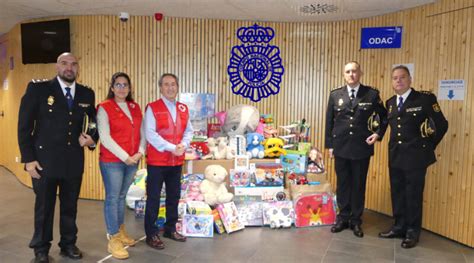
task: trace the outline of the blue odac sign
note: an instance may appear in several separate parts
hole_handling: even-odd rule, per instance
[[[384,27],[366,28],[362,28],[361,35],[361,48],[364,49],[390,48],[401,48],[402,38],[402,27]]]

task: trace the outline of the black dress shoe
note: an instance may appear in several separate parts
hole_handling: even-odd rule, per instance
[[[163,233],[163,237],[172,239],[173,240],[181,242],[185,242],[186,241],[186,237],[180,234],[175,231],[176,232],[165,232]]]
[[[401,247],[407,249],[412,248],[416,246],[418,242],[418,238],[406,238],[402,241],[401,246]]]
[[[73,245],[65,248],[61,248],[60,255],[66,257],[76,260],[82,258],[82,253],[77,246]]]
[[[393,229],[389,229],[391,230],[385,232],[381,232],[377,235],[381,238],[385,238],[389,239],[396,238],[404,238],[405,234],[404,234],[400,232],[394,231]]]
[[[353,234],[357,237],[362,238],[364,235],[363,231],[360,225],[355,225],[351,226],[352,231],[353,229]]]
[[[349,226],[348,222],[341,221],[337,221],[335,225],[331,227],[331,232],[333,233],[337,233],[342,231],[343,230],[348,228]]]
[[[37,263],[49,263],[49,258],[48,253],[44,252],[40,252],[35,255],[35,258],[34,262]]]

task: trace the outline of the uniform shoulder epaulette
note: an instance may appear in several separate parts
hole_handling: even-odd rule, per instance
[[[434,94],[430,91],[426,90],[420,90],[419,92],[426,95],[432,95]]]
[[[85,88],[91,90],[92,90],[92,88],[88,86],[84,85]]]
[[[48,79],[32,79],[31,82],[36,83],[46,82],[50,80]]]
[[[331,92],[342,89],[343,87],[344,86],[340,87],[336,87],[331,89]]]
[[[367,87],[375,91],[379,92],[379,91],[376,87],[368,86]]]

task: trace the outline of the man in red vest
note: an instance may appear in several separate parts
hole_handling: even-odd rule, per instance
[[[156,224],[160,203],[160,195],[164,181],[166,187],[166,220],[163,236],[181,242],[187,241],[185,237],[176,232],[175,226],[178,218],[178,213],[177,209],[180,196],[180,182],[185,150],[189,145],[193,135],[193,131],[189,116],[189,112],[186,105],[176,101],[179,88],[177,75],[167,73],[161,76],[159,82],[160,91],[162,98],[147,105],[145,116],[145,131],[147,143],[147,172],[148,170],[146,190],[147,198],[145,214],[145,221],[146,243],[151,247],[157,249],[163,249],[164,245],[159,236],[159,229]]]

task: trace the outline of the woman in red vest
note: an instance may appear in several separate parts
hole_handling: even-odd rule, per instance
[[[130,79],[128,75],[122,72],[117,72],[112,77],[111,83],[107,99],[98,105],[97,116],[98,129],[101,142],[100,149],[100,168],[105,188],[106,194],[104,205],[104,213],[109,241],[108,246],[108,251],[114,258],[123,259],[130,257],[124,246],[134,246],[135,240],[129,237],[125,230],[124,221],[125,199],[127,193],[138,167],[138,163],[145,153],[146,143],[142,121],[143,116],[139,105],[133,101],[131,91],[132,88]]]

